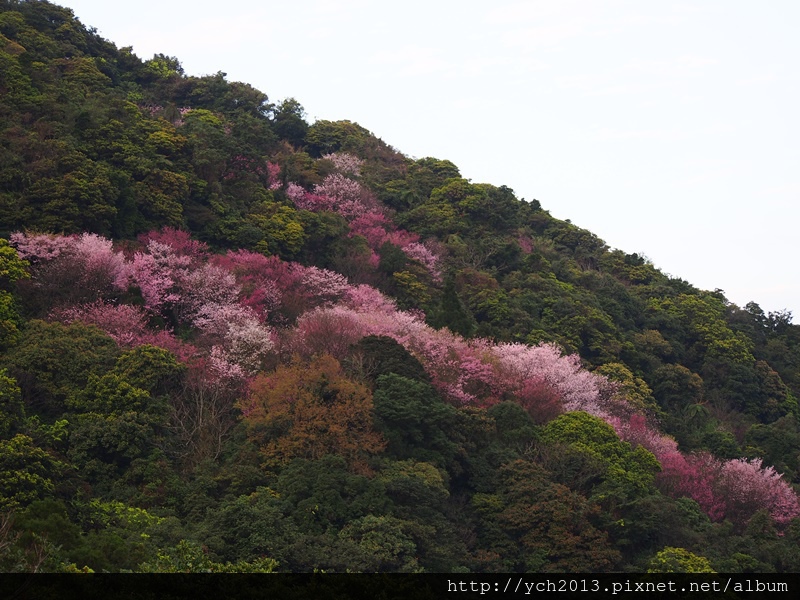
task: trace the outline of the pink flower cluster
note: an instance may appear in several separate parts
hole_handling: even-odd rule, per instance
[[[351,154],[339,152],[337,153],[330,153],[322,156],[322,158],[331,161],[338,172],[344,175],[351,175],[356,177],[360,176],[364,161]]]
[[[87,293],[94,293],[98,298],[127,289],[131,271],[122,254],[114,250],[111,241],[95,234],[90,233],[68,236],[59,236],[43,234],[34,234],[12,233],[9,240],[17,250],[19,256],[37,266],[52,266],[58,261],[55,270],[62,276],[68,276],[72,284]]]
[[[446,329],[434,330],[417,313],[398,310],[395,302],[368,285],[352,286],[343,275],[313,266],[306,266],[241,250],[223,255],[210,255],[205,245],[191,239],[188,233],[167,229],[141,236],[142,248],[127,256],[106,239],[92,234],[65,237],[57,236],[14,234],[10,238],[21,256],[32,262],[33,279],[47,276],[49,265],[66,265],[76,273],[75,281],[100,283],[94,300],[54,310],[50,317],[65,322],[81,321],[99,326],[126,348],[148,343],[171,350],[181,361],[207,365],[207,373],[228,385],[241,382],[274,362],[279,355],[328,353],[341,360],[347,356],[352,345],[367,334],[392,337],[422,362],[434,385],[451,403],[490,406],[503,400],[517,400],[540,423],[564,411],[584,411],[610,422],[622,439],[651,451],[663,466],[656,483],[665,494],[693,497],[713,520],[728,519],[742,526],[760,509],[766,509],[779,526],[800,515],[797,495],[772,467],[764,468],[759,460],[721,461],[707,454],[682,454],[674,440],[664,435],[628,404],[616,386],[600,375],[584,370],[577,355],[564,355],[556,345],[496,344],[484,339],[466,340]],[[167,327],[153,329],[151,321],[186,327],[192,333],[191,344],[177,339]],[[140,291],[144,307],[121,303],[119,294],[131,294]],[[108,290],[118,290],[118,297],[109,297]]]
[[[739,459],[722,461],[707,453],[687,455],[674,451],[658,457],[663,467],[657,481],[662,491],[677,497],[683,496],[694,498],[713,521],[728,520],[743,527],[758,510],[766,510],[777,525],[784,526],[800,515],[800,505],[796,494],[789,485],[773,467],[763,467],[760,459]]]
[[[326,176],[322,184],[316,185],[312,194],[306,191],[300,186],[291,182],[286,185],[286,196],[293,201],[298,208],[313,211],[334,211],[343,216],[350,224],[350,235],[363,235],[374,254],[384,243],[389,242],[401,248],[411,259],[419,261],[431,274],[435,280],[440,280],[441,274],[438,264],[439,258],[431,247],[419,242],[419,236],[404,230],[396,228],[387,215],[385,210],[369,191],[356,181],[345,176],[340,172]],[[338,161],[348,166],[352,161],[340,157],[349,155],[327,155],[336,165]],[[340,171],[346,172],[344,165]]]
[[[680,452],[675,441],[650,427],[643,416],[634,414],[628,419],[611,418],[610,422],[622,439],[651,451],[661,463],[662,471],[658,474],[657,483],[662,491],[674,497],[689,497],[695,500],[713,521],[727,519],[742,527],[759,510],[766,509],[778,525],[786,526],[793,518],[800,516],[800,507],[797,496],[789,485],[773,467],[763,467],[760,459],[738,459],[722,461],[705,452],[686,455]]]

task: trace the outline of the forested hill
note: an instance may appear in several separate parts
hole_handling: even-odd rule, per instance
[[[177,58],[159,55],[147,60],[98,36],[67,9],[42,1],[0,0],[0,570],[265,571],[641,571],[645,570],[800,571],[800,463],[800,331],[787,312],[765,314],[755,302],[742,307],[659,271],[644,257],[609,248],[601,239],[501,186],[470,182],[446,159],[410,159],[350,120],[308,122],[298,101],[271,102],[265,93],[220,74],[186,76]]]

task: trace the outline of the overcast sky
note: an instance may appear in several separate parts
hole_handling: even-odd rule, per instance
[[[408,156],[448,158],[472,181],[510,186],[520,198],[537,199],[555,216],[591,230],[613,247],[646,255],[660,269],[704,289],[722,288],[730,301],[742,306],[753,299],[766,311],[790,309],[800,322],[800,274],[794,230],[800,223],[800,2],[724,0],[659,2],[634,0],[461,1],[274,0],[139,0],[130,3],[101,0],[56,0],[119,47],[130,45],[143,60],[158,52],[178,57],[188,75],[222,72],[266,92],[272,102],[293,96],[304,106],[309,119],[354,120]]]

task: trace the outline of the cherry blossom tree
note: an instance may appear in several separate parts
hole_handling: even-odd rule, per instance
[[[369,210],[378,207],[377,202],[368,190],[355,181],[337,173],[328,176],[314,188],[314,194],[330,198],[334,201],[333,208],[346,219],[351,220]]]
[[[582,368],[579,357],[575,355],[562,356],[561,349],[552,344],[543,344],[536,346],[529,346],[518,343],[504,343],[494,346],[493,351],[497,359],[497,375],[502,386],[513,393],[521,391],[529,380],[534,389],[544,381],[562,397],[564,411],[584,411],[602,418],[610,418],[607,409],[604,405],[604,391],[608,384],[607,380]]]
[[[88,232],[81,235],[61,236],[16,233],[11,236],[12,243],[16,245],[18,254],[31,262],[31,278],[24,285],[35,298],[29,298],[31,304],[42,306],[44,313],[53,307],[62,307],[77,303],[90,303],[96,300],[113,298],[128,288],[130,276],[130,268],[121,252],[114,250],[111,240]]]
[[[361,322],[358,314],[342,306],[326,308],[317,308],[302,315],[298,321],[291,347],[294,351],[307,358],[322,354],[328,354],[339,360],[346,357],[351,346],[359,341],[365,334],[366,329]]]
[[[411,258],[420,262],[426,268],[436,281],[441,281],[441,271],[439,268],[439,258],[432,250],[422,243],[416,242],[412,242],[400,247]]]
[[[178,339],[168,330],[151,330],[147,324],[148,316],[140,307],[124,304],[116,304],[99,301],[92,303],[57,309],[50,314],[51,319],[67,324],[78,322],[96,326],[108,334],[120,347],[129,348],[145,345],[150,345],[166,349],[177,357],[181,362],[186,363],[197,357],[199,350],[194,346]]]
[[[39,262],[52,260],[56,258],[66,251],[72,248],[74,241],[74,236],[64,236],[45,234],[28,234],[19,232],[11,233],[9,238],[11,245],[15,247],[20,258],[29,261],[34,264]]]
[[[176,292],[179,297],[176,303],[181,318],[189,322],[193,322],[206,305],[217,307],[232,305],[238,302],[240,291],[234,275],[221,267],[208,263],[184,272],[178,272],[175,283]]]
[[[330,197],[308,192],[301,186],[293,182],[287,184],[285,192],[287,196],[299,209],[308,210],[313,212],[326,211],[334,211],[335,199]]]
[[[275,190],[280,189],[281,185],[280,174],[281,168],[278,164],[267,161],[266,165],[267,171],[267,177],[270,190]]]
[[[189,232],[169,227],[165,227],[158,231],[151,231],[140,235],[138,238],[141,243],[147,247],[151,240],[170,247],[178,256],[187,256],[193,259],[193,261],[200,261],[205,260],[208,256],[208,247],[205,243],[192,239]]]
[[[237,304],[215,304],[209,303],[202,306],[195,317],[194,323],[211,345],[212,366],[227,377],[242,377],[256,373],[263,367],[273,352],[274,346],[273,333],[271,329],[261,323],[251,308]]]
[[[361,171],[364,161],[351,154],[342,152],[335,153],[330,153],[322,156],[323,159],[331,161],[338,172],[344,175],[351,175],[356,177],[360,176]]]
[[[674,451],[659,457],[663,470],[656,479],[661,490],[675,497],[686,496],[695,499],[713,521],[729,520],[740,527],[744,527],[757,511],[765,509],[778,526],[784,526],[800,514],[800,505],[796,494],[789,485],[773,467],[763,467],[760,459],[739,459],[722,461],[705,452],[687,455]]]
[[[785,526],[796,517],[800,516],[800,507],[797,496],[792,489],[773,467],[763,467],[761,459],[748,460],[743,458],[724,462],[719,472],[720,476],[716,484],[718,495],[725,500],[725,517],[734,522],[744,526],[758,510],[766,509],[777,525]]]
[[[181,298],[178,292],[178,282],[187,274],[192,261],[190,256],[178,254],[171,246],[156,240],[150,240],[147,244],[147,252],[136,252],[132,261],[132,278],[135,284],[139,287],[147,309],[157,313],[176,304]]]
[[[94,303],[75,306],[57,310],[51,313],[51,318],[65,324],[69,324],[78,321],[86,324],[95,325],[110,335],[122,347],[133,347],[142,344],[141,340],[147,335],[147,315],[140,307],[124,304],[113,304],[100,301]]]
[[[267,257],[263,255],[245,250],[230,251],[224,255],[216,255],[211,259],[211,263],[233,274],[240,289],[240,303],[253,309],[262,321],[266,320],[268,315],[278,310],[281,304],[281,292],[277,283],[271,275],[272,264],[281,263],[277,257]]]

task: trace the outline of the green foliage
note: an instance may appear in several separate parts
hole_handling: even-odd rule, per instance
[[[29,277],[27,269],[29,265],[28,261],[20,259],[15,249],[11,247],[7,240],[0,238],[0,287],[6,290],[8,285],[13,283],[20,279],[24,279]]]
[[[309,127],[304,118],[304,109],[295,99],[289,98],[280,103],[274,110],[273,123],[273,127],[275,132],[279,138],[287,141],[296,147],[301,147],[309,132]]]
[[[414,525],[391,516],[380,516],[368,515],[350,523],[340,531],[339,537],[352,542],[363,554],[364,560],[363,564],[357,566],[357,571],[370,572],[401,572],[409,573],[418,572],[422,570],[416,557],[417,547],[407,530]]]
[[[130,385],[145,391],[149,394],[155,396],[161,396],[167,394],[174,389],[185,371],[185,366],[178,362],[174,355],[164,349],[143,344],[121,354],[112,369],[111,374]]]
[[[368,131],[356,123],[348,121],[336,121],[318,120],[308,128],[305,137],[305,142],[311,154],[317,157],[330,153],[342,151],[355,151],[362,146],[370,135]]]
[[[374,383],[382,376],[392,374],[418,382],[429,383],[430,379],[419,360],[413,356],[400,344],[392,338],[384,336],[372,336],[363,337],[352,349],[350,363],[361,375]]]
[[[35,444],[29,436],[17,434],[12,439],[0,440],[0,512],[6,512],[23,507],[38,499],[42,499],[52,494],[55,488],[52,477],[58,476],[64,465]]]
[[[17,305],[12,294],[4,290],[0,289],[0,351],[16,343],[19,337],[19,328],[21,324],[21,319],[17,309]]]
[[[475,329],[476,325],[475,321],[459,297],[456,288],[455,278],[451,276],[446,279],[439,307],[429,318],[430,323],[438,328],[446,327],[452,331],[465,337],[469,337]]]
[[[542,468],[528,461],[517,460],[501,468],[501,485],[495,494],[475,494],[472,502],[475,509],[482,518],[481,534],[483,553],[482,569],[522,572],[594,572],[612,570],[621,557],[610,547],[606,534],[596,529],[590,522],[598,510],[584,498],[562,485],[550,482]]]
[[[426,383],[409,379],[391,372],[390,374],[378,377],[374,394],[375,415],[377,427],[387,440],[386,453],[399,459],[414,459],[433,463],[441,467],[447,467],[455,457],[459,448],[448,436],[448,430],[457,419],[456,410],[442,401],[432,386]]]
[[[784,474],[786,478],[796,483],[800,474],[800,426],[798,426],[798,419],[793,415],[787,415],[769,424],[755,423],[747,432],[744,444],[745,452],[750,458],[763,457],[764,463],[775,467],[777,471]]]
[[[306,536],[319,536],[330,530],[338,531],[350,522],[370,514],[377,515],[386,514],[391,505],[383,482],[348,472],[346,462],[340,457],[330,455],[314,461],[295,460],[281,472],[274,489],[279,495],[279,507]],[[303,559],[295,555],[294,562]]]
[[[707,559],[701,556],[696,555],[683,548],[665,547],[662,551],[658,552],[649,563],[648,568],[648,573],[715,573]]]
[[[146,573],[271,573],[277,568],[278,564],[275,560],[265,557],[260,557],[250,562],[224,563],[217,563],[210,559],[200,544],[185,540],[181,540],[175,547],[159,550],[154,560],[143,563],[138,567],[137,572]]]
[[[543,427],[542,434],[543,442],[550,445],[563,445],[591,459],[603,467],[602,483],[594,489],[591,497],[601,502],[615,502],[632,499],[652,492],[655,474],[660,470],[660,466],[654,455],[640,446],[632,448],[630,444],[619,439],[612,427],[600,419],[583,412],[569,412],[561,415]]]
[[[213,559],[238,562],[252,559],[259,556],[269,556],[282,564],[291,557],[293,543],[302,533],[290,516],[284,513],[279,494],[269,488],[259,488],[245,496],[240,496],[221,505],[217,510],[209,511],[205,520],[200,529],[200,534]]]
[[[634,375],[624,364],[618,363],[608,363],[597,368],[595,372],[619,384],[620,390],[626,399],[634,408],[643,413],[652,414],[658,412],[658,406],[652,394],[652,391],[643,379]]]
[[[24,407],[21,397],[21,392],[14,379],[7,376],[7,372],[4,369],[0,371],[0,439],[4,439],[13,431],[18,428],[24,417]]]
[[[22,398],[28,408],[47,416],[58,417],[64,412],[67,399],[85,387],[93,374],[102,373],[112,367],[119,351],[113,340],[96,328],[77,323],[69,325],[33,320],[27,324],[13,353],[6,358],[10,373],[17,381],[22,391]]]

